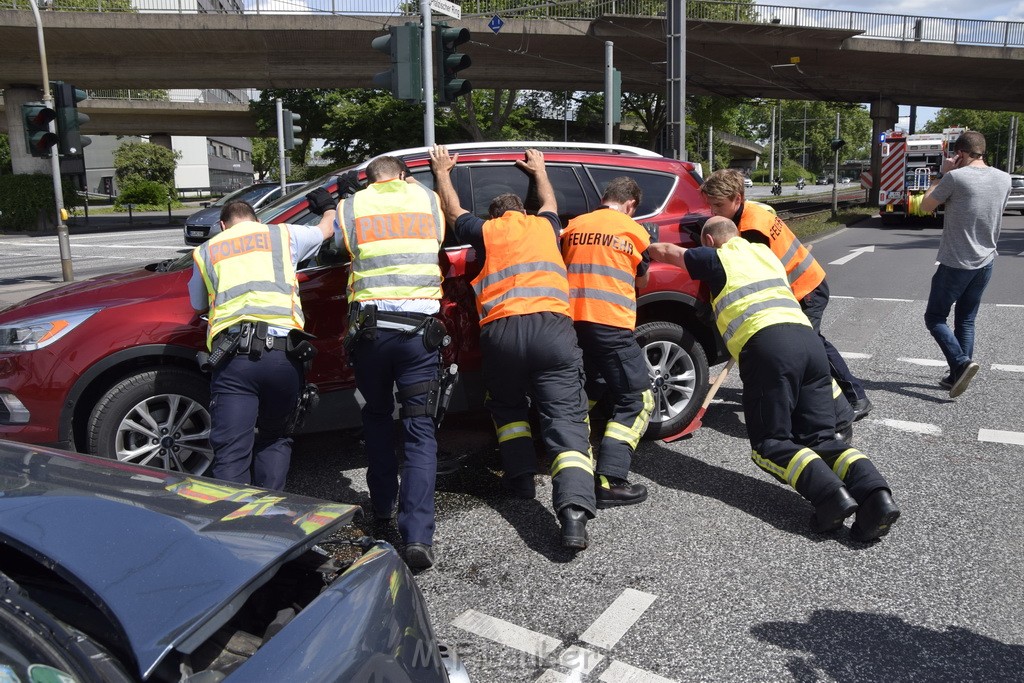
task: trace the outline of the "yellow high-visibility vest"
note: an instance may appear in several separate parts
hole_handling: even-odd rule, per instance
[[[243,321],[265,322],[274,327],[302,329],[304,321],[287,228],[282,225],[266,225],[246,220],[236,224],[195,249],[192,255],[208,290],[209,300],[207,347],[212,349],[212,339],[223,330]]]
[[[717,250],[726,275],[726,284],[712,301],[718,329],[732,357],[738,360],[742,348],[755,333],[768,326],[784,323],[796,323],[810,327],[810,323],[790,289],[784,268],[768,247],[760,244],[753,244],[736,236]]]
[[[349,280],[349,300],[355,302],[377,299],[440,299],[442,278],[438,256],[444,239],[444,223],[437,194],[421,185],[395,179],[373,184],[342,201],[339,211],[346,247],[353,257]]]

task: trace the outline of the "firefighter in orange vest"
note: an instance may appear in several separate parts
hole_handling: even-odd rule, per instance
[[[449,176],[457,160],[443,146],[435,145],[430,154],[436,188],[460,241],[472,244],[484,266],[473,282],[481,325],[480,342],[488,407],[495,423],[506,483],[515,496],[529,499],[535,496],[536,457],[529,419],[530,395],[539,413],[544,441],[550,457],[554,508],[561,526],[561,545],[578,550],[588,547],[586,522],[596,514],[594,468],[591,454],[582,354],[577,344],[569,306],[569,289],[558,241],[561,228],[554,192],[546,172],[542,153],[530,148],[516,165],[531,177],[541,204],[536,216],[527,215],[521,198],[511,193],[496,196],[490,206],[490,220],[484,221],[462,208]]]
[[[701,186],[701,190],[715,215],[732,219],[738,227],[741,236],[751,242],[766,244],[784,265],[793,292],[823,344],[828,358],[831,374],[852,408],[852,421],[863,419],[871,410],[874,405],[866,395],[863,385],[852,373],[840,353],[821,333],[822,316],[829,299],[829,291],[825,271],[783,221],[771,211],[754,202],[744,201],[743,174],[733,169],[722,169],[712,173]],[[844,420],[837,416],[837,426],[842,427]],[[843,412],[841,406],[836,413]]]
[[[743,388],[744,415],[755,464],[793,488],[815,506],[809,526],[815,534],[836,531],[856,512],[850,535],[855,541],[872,542],[885,535],[900,516],[887,482],[868,457],[835,435],[830,379],[827,356],[792,292],[783,266],[766,246],[740,239],[736,225],[728,218],[716,216],[707,221],[701,233],[701,247],[686,249],[673,244],[659,243],[650,245],[651,258],[685,268],[691,277],[709,285],[717,327],[733,359],[737,360]]]
[[[434,315],[439,312],[443,280],[439,262],[445,227],[437,194],[413,179],[404,163],[396,157],[380,156],[366,166],[367,187],[342,200],[338,208],[335,241],[352,255],[348,286],[350,317],[349,359],[353,363],[356,385],[366,402],[361,411],[368,463],[367,478],[374,518],[385,527],[397,512],[397,525],[405,546],[402,553],[409,568],[421,570],[434,566],[435,490],[437,462],[436,419],[440,416],[442,368],[440,349],[446,334],[443,323]],[[396,397],[401,404],[404,464],[399,478],[399,459],[393,443],[393,413]]]
[[[287,424],[303,389],[303,365],[314,351],[301,334],[304,322],[295,270],[299,262],[314,255],[331,232],[330,223],[319,226],[258,224],[253,208],[242,200],[226,204],[219,215],[223,232],[193,250],[194,268],[189,285],[190,302],[197,313],[208,313],[207,347],[211,352],[211,420],[210,441],[215,453],[209,474],[215,478],[278,490],[283,489],[290,463],[292,438],[287,433]]]
[[[634,334],[636,319],[636,287],[645,285],[648,278],[650,235],[632,218],[642,198],[640,186],[630,177],[616,177],[607,184],[599,209],[571,220],[561,235],[562,253],[567,268],[571,311],[587,377],[586,391],[591,409],[601,400],[607,400],[611,409],[597,456],[596,495],[598,509],[644,502],[648,494],[645,485],[630,483],[627,479],[633,454],[646,428],[654,404],[647,365]]]

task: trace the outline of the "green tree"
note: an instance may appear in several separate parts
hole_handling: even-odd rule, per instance
[[[152,143],[124,142],[115,150],[114,157],[115,175],[120,189],[124,191],[145,181],[157,182],[167,188],[168,197],[176,197],[174,177],[177,160],[182,154]]]
[[[315,138],[325,138],[327,128],[331,121],[334,108],[343,101],[345,91],[332,89],[310,89],[298,90],[271,89],[262,91],[259,99],[250,102],[250,109],[257,116],[257,128],[266,135],[277,138],[276,99],[281,98],[283,108],[297,114],[301,117],[297,124],[303,129],[299,136],[302,141],[295,149],[286,152],[290,157],[293,165],[304,166],[308,160],[311,142]]]
[[[7,134],[0,134],[0,174],[10,174],[12,171],[12,162],[11,151],[9,141]]]
[[[987,149],[986,163],[1005,170],[1010,149],[1009,131],[1012,117],[1024,118],[1018,113],[943,108],[939,110],[934,118],[923,127],[920,132],[940,133],[944,128],[961,127],[980,132],[985,136]],[[1024,140],[1018,132],[1015,160],[1016,170],[1024,166]]]
[[[257,175],[257,179],[261,181],[271,178],[277,178],[279,174],[278,144],[276,138],[259,138],[249,138],[252,146],[251,159],[254,171]]]
[[[441,116],[444,123],[451,119],[457,124],[463,134],[473,141],[495,140],[539,140],[548,138],[538,123],[541,100],[538,94],[513,90],[496,89],[475,91],[458,99],[447,114]],[[453,142],[463,136],[446,137],[443,141],[435,131],[435,135],[440,141]]]

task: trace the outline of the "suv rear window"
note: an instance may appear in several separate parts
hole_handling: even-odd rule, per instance
[[[489,206],[494,197],[510,192],[524,198],[527,211],[533,213],[540,207],[528,175],[513,165],[488,164],[484,165],[468,166],[471,206],[466,207],[472,214],[487,220]],[[548,162],[547,167],[547,174],[553,186],[558,207],[558,212],[563,224],[573,217],[588,212],[590,208],[575,168],[569,165],[559,165]]]
[[[674,175],[633,169],[612,168],[588,166],[587,169],[600,194],[603,194],[605,188],[610,181],[616,177],[625,176],[633,178],[641,188],[642,196],[640,205],[633,216],[637,220],[660,213],[669,197],[677,179]]]

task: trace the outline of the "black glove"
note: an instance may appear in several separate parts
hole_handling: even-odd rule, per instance
[[[365,188],[358,182],[358,175],[356,171],[349,171],[337,177],[337,188],[339,199],[343,199],[352,195]]]
[[[321,216],[329,210],[336,209],[336,202],[328,191],[322,188],[318,188],[306,194],[306,198],[309,204],[309,210],[313,213]]]

